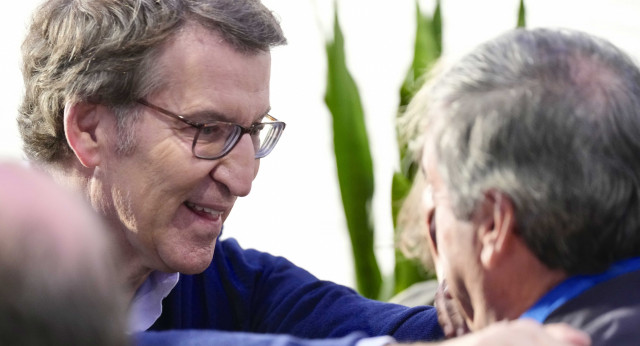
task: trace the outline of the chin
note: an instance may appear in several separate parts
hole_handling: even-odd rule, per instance
[[[182,274],[190,275],[199,274],[206,270],[210,265],[212,261],[213,257],[213,247],[209,254],[202,254],[187,256],[180,258],[175,258],[175,261],[171,261],[174,263],[167,263],[168,267],[172,269],[171,272],[178,272]]]

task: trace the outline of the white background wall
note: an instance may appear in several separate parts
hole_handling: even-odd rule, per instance
[[[354,282],[350,249],[335,171],[331,132],[331,118],[323,102],[325,85],[326,64],[324,54],[324,41],[331,33],[333,14],[333,0],[263,0],[279,17],[290,44],[273,50],[271,103],[274,116],[287,122],[287,129],[276,150],[262,162],[260,172],[249,197],[239,200],[225,227],[225,237],[236,237],[244,247],[251,247],[286,257],[321,278],[352,286]],[[349,66],[359,87],[366,114],[376,177],[376,193],[374,203],[377,249],[383,271],[389,275],[393,265],[392,228],[390,214],[390,180],[397,163],[393,121],[398,101],[398,90],[411,59],[415,26],[415,9],[413,0],[340,0],[338,4],[346,45]],[[545,26],[577,28],[609,39],[640,60],[640,0],[527,0],[527,23],[529,27]],[[0,159],[21,159],[20,141],[15,122],[16,111],[23,90],[19,67],[19,48],[31,11],[39,1],[21,0],[5,3],[0,20]],[[442,0],[444,28],[444,53],[447,59],[455,59],[477,45],[515,26],[519,0]],[[423,11],[431,12],[433,1],[421,1]]]

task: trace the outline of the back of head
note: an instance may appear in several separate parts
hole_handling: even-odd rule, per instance
[[[116,274],[113,253],[97,218],[82,201],[56,185],[44,175],[15,164],[0,163],[0,283],[0,345],[126,345],[126,303],[120,286],[122,281]]]
[[[640,71],[627,55],[606,41],[580,32],[564,30],[537,29],[512,31],[478,48],[432,82],[430,86],[418,95],[428,101],[413,105],[413,112],[428,114],[428,141],[434,145],[440,171],[450,192],[454,211],[458,217],[468,219],[485,192],[495,190],[507,194],[515,206],[517,230],[531,251],[549,268],[565,270],[569,274],[598,272],[618,260],[640,255]]]
[[[20,110],[18,121],[26,155],[31,160],[50,163],[63,161],[71,152],[64,137],[63,116],[65,104],[84,101],[102,104],[113,108],[118,117],[120,128],[125,129],[133,116],[127,111],[134,101],[149,94],[168,82],[161,78],[164,67],[155,63],[164,43],[189,23],[195,23],[218,33],[238,51],[248,54],[269,50],[271,46],[286,43],[278,22],[271,12],[257,0],[50,0],[43,3],[35,13],[22,49],[25,94]]]

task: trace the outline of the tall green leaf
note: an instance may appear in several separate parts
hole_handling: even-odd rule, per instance
[[[419,88],[422,86],[424,74],[435,64],[442,52],[442,22],[440,6],[440,1],[437,1],[432,17],[422,13],[418,1],[416,1],[416,32],[413,61],[407,73],[400,91],[400,102],[398,116],[402,115],[403,111]],[[397,218],[399,210],[411,187],[417,167],[416,163],[409,153],[406,142],[398,138],[400,157],[400,171],[394,174],[392,184],[392,211],[394,226],[397,233],[399,230],[397,224]],[[395,256],[396,261],[394,272],[395,283],[394,288],[394,293],[400,292],[414,283],[433,278],[433,273],[428,273],[419,263],[406,259],[400,251],[396,251]]]
[[[414,45],[414,55],[412,63],[406,74],[405,79],[400,91],[400,107],[408,105],[415,92],[420,88],[423,74],[430,69],[440,56],[442,52],[442,22],[440,5],[440,1],[438,0],[432,17],[422,13],[418,1],[415,2],[416,6],[416,33]]]
[[[520,0],[518,15],[517,27],[522,28],[526,27],[526,12],[525,7],[524,0]]]
[[[364,115],[357,86],[347,68],[343,37],[338,18],[337,7],[335,5],[334,22],[334,40],[326,43],[328,77],[325,101],[332,115],[333,123],[334,147],[340,190],[354,257],[357,290],[363,295],[370,298],[378,298],[382,281],[374,250],[374,230],[372,222],[371,206],[374,190],[373,166],[365,124]]]

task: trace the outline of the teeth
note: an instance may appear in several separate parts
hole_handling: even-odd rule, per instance
[[[190,202],[186,202],[186,204],[188,207],[200,212],[204,212],[209,214],[213,216],[213,217],[217,217],[221,215],[223,213],[222,212],[211,209],[210,208],[202,207]]]

